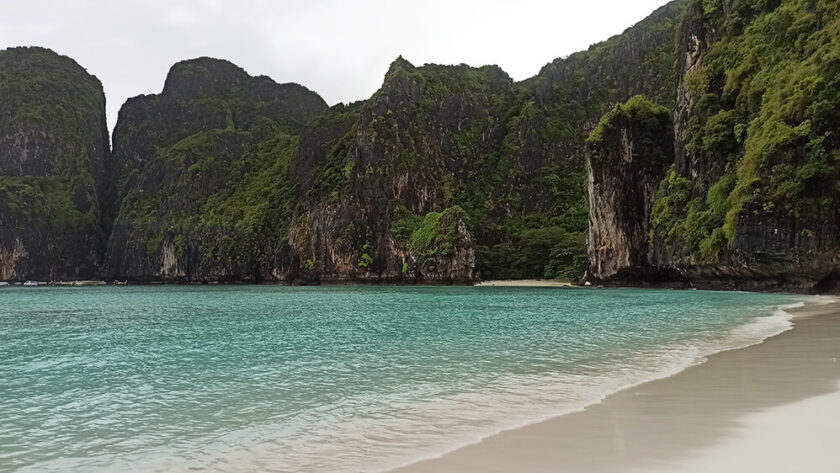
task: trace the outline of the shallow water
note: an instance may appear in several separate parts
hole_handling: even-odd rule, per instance
[[[754,344],[791,326],[787,315],[778,307],[803,300],[803,296],[692,291],[469,287],[402,288],[386,287],[293,288],[269,286],[225,287],[130,287],[84,288],[0,288],[0,471],[43,472],[86,471],[212,471],[351,472],[380,470],[444,452],[501,430],[576,410],[622,388],[676,372],[717,351]]]

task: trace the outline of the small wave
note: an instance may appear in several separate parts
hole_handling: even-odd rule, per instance
[[[785,306],[776,310],[772,315],[768,316],[757,317],[751,321],[732,330],[725,342],[719,349],[708,354],[729,350],[739,349],[761,343],[770,338],[778,335],[792,329],[794,325],[792,321],[793,315],[784,309],[790,309],[803,307],[805,303],[798,303]]]
[[[342,399],[340,404],[298,412],[293,418],[278,418],[203,438],[190,457],[171,463],[152,457],[149,464],[137,464],[137,471],[178,471],[191,469],[206,471],[275,471],[280,472],[317,471],[332,473],[351,471],[380,472],[443,455],[504,431],[519,428],[579,411],[601,402],[614,393],[655,380],[670,377],[705,361],[714,354],[758,344],[793,327],[793,317],[787,310],[804,306],[804,301],[777,307],[765,304],[726,306],[727,311],[741,310],[738,324],[687,324],[686,335],[664,339],[654,330],[634,321],[631,328],[650,333],[647,344],[633,345],[631,355],[587,359],[575,369],[559,368],[550,372],[505,374],[478,388],[462,391],[456,384],[444,392],[435,382],[411,386],[412,392],[397,391],[376,394],[369,400],[364,393]],[[602,343],[621,341],[624,333],[616,331],[615,336]],[[632,313],[633,308],[622,305],[620,310]],[[683,311],[694,314],[694,309],[681,306]],[[587,345],[585,349],[595,349],[598,345]],[[791,298],[773,300],[777,304]],[[753,310],[762,311],[750,317]],[[686,317],[674,323],[685,323]],[[670,307],[658,313],[666,314]]]
[[[790,309],[794,309],[803,307],[807,304],[803,301],[801,301],[794,303],[780,306],[779,309],[783,310]]]
[[[815,303],[821,305],[837,304],[840,300],[833,296],[818,295],[813,297]]]
[[[477,435],[468,441],[462,437],[458,443],[450,444],[449,448],[415,458],[410,461],[370,470],[379,473],[383,473],[426,460],[438,458],[467,446],[478,443],[502,432],[521,428],[581,411],[591,406],[602,403],[611,395],[650,382],[674,376],[692,367],[706,362],[709,357],[722,352],[741,349],[760,344],[793,328],[793,315],[784,310],[804,307],[806,303],[802,301],[780,306],[770,315],[759,316],[746,323],[731,330],[723,337],[714,342],[700,343],[692,346],[670,347],[663,347],[658,360],[647,360],[655,369],[630,372],[614,378],[614,383],[591,383],[587,389],[581,389],[573,402],[566,401],[544,411],[528,420],[521,419],[517,422],[511,422],[497,425],[495,429]],[[581,383],[580,387],[590,383]]]

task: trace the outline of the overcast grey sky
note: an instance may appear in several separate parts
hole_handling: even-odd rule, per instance
[[[365,99],[378,89],[390,62],[400,54],[416,65],[428,63],[484,65],[497,63],[517,81],[530,77],[554,58],[565,56],[619,33],[649,14],[668,0],[355,0],[0,0],[0,48],[27,45],[45,46],[72,57],[102,81],[107,95],[109,125],[113,127],[120,106],[128,97],[161,91],[168,68],[179,60],[203,56],[228,59],[255,75],[267,75],[279,82],[298,82],[321,94],[329,104]]]

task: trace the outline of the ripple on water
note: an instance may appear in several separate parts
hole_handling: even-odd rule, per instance
[[[791,326],[779,305],[799,303],[801,297],[762,294],[535,288],[457,288],[110,287],[104,288],[6,289],[0,316],[0,471],[231,471],[371,471],[438,454],[503,429],[581,408],[622,387],[674,373],[716,351],[757,342]]]

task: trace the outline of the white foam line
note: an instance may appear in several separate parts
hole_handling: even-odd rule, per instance
[[[804,301],[800,301],[792,304],[783,305],[779,307],[782,310],[800,308],[805,306],[806,305]]]
[[[429,460],[437,459],[466,447],[480,443],[491,437],[572,414],[602,403],[611,395],[651,382],[672,377],[692,367],[705,363],[710,356],[724,352],[742,349],[757,345],[794,328],[793,316],[784,309],[802,308],[809,303],[826,304],[836,302],[835,300],[824,302],[815,296],[810,300],[779,306],[773,314],[757,317],[743,325],[730,330],[725,342],[715,347],[694,346],[691,350],[697,350],[697,355],[690,359],[685,359],[671,368],[644,377],[598,396],[597,400],[583,403],[579,405],[530,420],[509,425],[476,436],[473,440],[459,443],[438,453],[422,456],[394,466],[365,470],[373,473],[384,473]]]
[[[824,305],[835,304],[840,302],[835,296],[818,295],[813,297],[815,303],[820,305]]]

